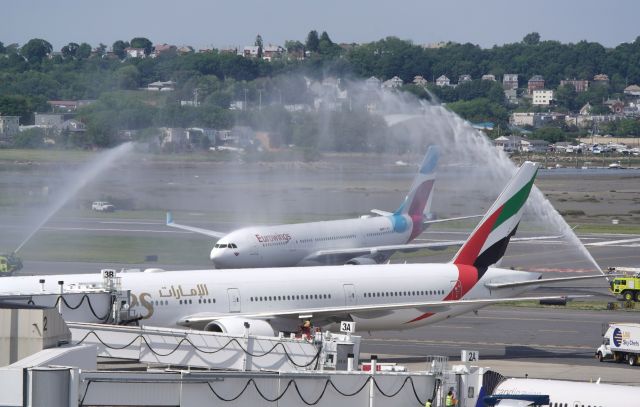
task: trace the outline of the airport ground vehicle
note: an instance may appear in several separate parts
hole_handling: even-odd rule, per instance
[[[636,323],[611,323],[608,328],[603,337],[603,342],[598,348],[595,353],[596,358],[601,361],[610,358],[617,362],[627,361],[632,366],[640,363],[640,324]]]
[[[610,289],[614,295],[622,297],[624,300],[629,301],[635,300],[636,302],[640,302],[640,268],[611,267],[607,270],[611,273],[624,274],[614,278],[610,281]]]
[[[109,202],[101,201],[97,201],[92,203],[92,210],[100,212],[113,212],[115,209],[114,205],[110,204]]]
[[[0,276],[8,276],[19,270],[23,268],[22,260],[17,256],[13,253],[8,254],[0,254]]]

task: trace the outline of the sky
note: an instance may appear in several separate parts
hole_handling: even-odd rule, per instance
[[[557,40],[565,43],[586,40],[612,47],[624,42],[633,42],[640,34],[638,19],[640,12],[640,1],[636,0],[539,0],[535,1],[509,0],[398,0],[386,2],[355,0],[327,0],[319,1],[297,0],[184,0],[180,1],[160,0],[0,0],[0,41],[7,45],[13,43],[23,44],[32,38],[41,38],[50,42],[56,51],[70,42],[86,42],[95,47],[101,42],[110,46],[116,40],[128,40],[139,36],[148,38],[155,44],[190,45],[197,49],[234,47],[254,44],[257,33],[261,35],[265,44],[284,45],[285,40],[305,40],[309,30],[326,31],[335,43],[365,43],[393,36],[420,44],[436,43],[440,41],[469,42],[485,48],[520,41],[528,32],[538,32],[543,40]]]

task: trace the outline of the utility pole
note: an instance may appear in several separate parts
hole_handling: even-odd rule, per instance
[[[261,111],[262,103],[262,89],[260,89],[258,90],[259,94],[259,111]]]
[[[248,89],[246,88],[244,88],[244,107],[243,105],[245,112],[247,109],[247,95]]]

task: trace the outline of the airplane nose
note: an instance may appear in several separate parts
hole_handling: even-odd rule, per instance
[[[226,257],[223,251],[219,250],[213,249],[210,255],[210,259],[213,263],[216,269],[221,268],[226,268],[226,262],[224,261]]]

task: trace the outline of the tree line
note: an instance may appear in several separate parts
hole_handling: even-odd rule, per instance
[[[81,145],[109,145],[115,141],[114,133],[121,129],[141,129],[159,125],[172,127],[197,126],[223,128],[233,124],[257,122],[264,114],[263,106],[285,122],[276,120],[285,141],[293,142],[300,123],[305,123],[305,114],[287,112],[273,105],[309,104],[313,100],[302,77],[317,79],[332,76],[348,79],[362,79],[374,76],[382,80],[398,76],[406,83],[403,89],[421,98],[436,97],[470,121],[493,121],[506,127],[509,113],[516,107],[507,105],[499,83],[478,80],[484,74],[493,74],[499,79],[506,73],[517,73],[521,79],[520,86],[526,86],[526,80],[536,74],[544,76],[548,88],[556,88],[563,79],[592,79],[595,74],[606,73],[611,80],[607,88],[593,88],[579,95],[570,87],[560,87],[558,91],[558,107],[571,112],[587,102],[604,111],[603,99],[621,94],[627,84],[640,84],[640,39],[611,48],[587,41],[565,44],[555,41],[542,41],[536,32],[525,36],[522,41],[486,49],[473,44],[448,43],[436,48],[428,48],[394,37],[363,44],[336,44],[327,33],[312,30],[304,41],[292,40],[285,43],[286,53],[269,61],[258,58],[248,58],[221,49],[202,53],[180,52],[175,48],[151,58],[127,58],[126,47],[141,48],[148,57],[153,51],[153,41],[142,37],[115,41],[110,48],[104,43],[95,47],[83,42],[71,42],[55,53],[51,44],[43,39],[33,39],[21,46],[0,44],[0,113],[20,116],[21,124],[33,124],[33,111],[44,112],[50,110],[46,100],[96,99],[96,103],[80,110],[78,114],[88,125],[87,138]],[[152,82],[170,80],[176,82],[176,90],[170,94],[140,96],[136,90]],[[439,88],[432,85],[439,75],[446,75],[454,81],[462,74],[471,75],[474,80],[454,88]],[[229,110],[230,102],[245,101],[253,108],[239,111]],[[426,87],[412,84],[414,77],[420,75],[431,83]],[[180,106],[180,100],[193,100],[197,91],[198,106]],[[312,145],[313,131],[311,136],[299,137]],[[257,36],[255,44],[262,49],[262,38]]]

